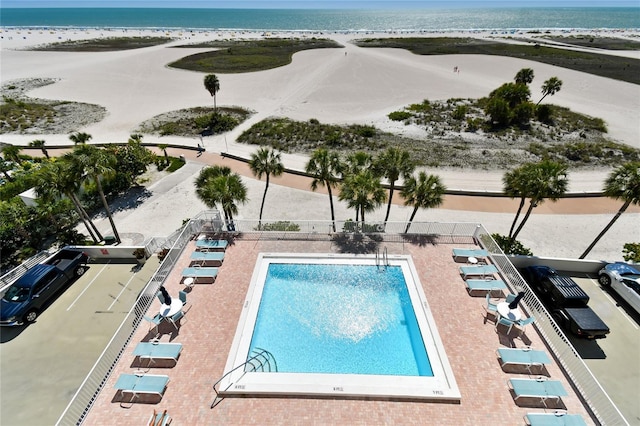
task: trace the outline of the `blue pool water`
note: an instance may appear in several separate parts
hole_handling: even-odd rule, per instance
[[[268,349],[276,359],[279,372],[300,373],[350,374],[413,376],[434,376],[432,371],[412,305],[401,266],[389,266],[383,272],[376,266],[363,265],[271,263],[268,269],[249,352],[257,348]]]

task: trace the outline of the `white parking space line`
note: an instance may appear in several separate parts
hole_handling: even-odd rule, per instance
[[[66,310],[69,311],[83,295],[89,288],[97,279],[107,266],[109,265],[110,261],[108,261],[98,273],[94,278],[76,298],[69,306]]]
[[[135,276],[133,274],[128,281],[124,285],[122,289],[115,298],[112,303],[108,308],[107,310],[110,311],[116,302],[118,302],[120,297],[123,293],[124,291],[128,289],[128,286],[131,282]]]

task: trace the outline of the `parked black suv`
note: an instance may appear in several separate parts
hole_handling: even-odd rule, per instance
[[[554,269],[541,265],[524,267],[521,271],[523,276],[545,305],[559,325],[570,331],[577,336],[590,339],[604,338],[611,330],[587,304],[590,298],[571,278],[559,275]]]

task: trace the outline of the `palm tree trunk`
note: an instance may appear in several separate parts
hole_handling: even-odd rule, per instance
[[[409,229],[416,214],[418,210],[418,206],[415,206],[413,211],[410,217],[404,232],[405,234],[409,232]]]
[[[120,238],[112,216],[110,209],[103,191],[99,177],[95,177],[95,181],[103,204],[105,209],[115,237],[117,243],[122,243]]]
[[[258,226],[260,229],[261,225],[261,222],[263,211],[265,201],[268,188],[269,184],[269,174],[267,174],[266,177],[266,183],[265,188],[262,199],[260,211],[259,216],[259,222]]]
[[[626,210],[631,203],[631,200],[626,201],[616,214],[611,220],[588,247],[585,251],[578,259],[584,259],[590,252],[597,243],[602,237],[611,227]]]
[[[72,194],[66,194],[71,200],[81,220],[85,226],[90,236],[93,240],[96,245],[100,240],[98,240],[87,220],[85,217],[86,213],[78,203],[76,197]]]
[[[508,237],[511,238],[514,229],[518,218],[519,218],[519,214],[520,215],[525,203],[525,199],[523,196],[520,201],[520,204],[510,229],[509,232]]]
[[[331,187],[330,182],[326,182],[326,186],[327,186],[330,204],[332,227],[334,234],[336,231],[335,217],[334,208]]]
[[[391,182],[390,187],[389,193],[389,197],[386,214],[384,220],[385,226],[390,214],[390,209],[391,207],[394,190],[394,183],[396,182]]]
[[[533,209],[536,205],[533,201],[530,201],[530,204],[528,209],[523,219],[515,232],[511,238],[510,237],[511,242],[515,241],[517,236],[520,232],[524,225],[528,219]]]
[[[88,222],[94,233],[97,239],[97,243],[103,240],[103,237],[91,219],[86,211],[82,206],[80,201],[75,193],[70,193],[70,197],[77,206],[80,212],[81,217]]]

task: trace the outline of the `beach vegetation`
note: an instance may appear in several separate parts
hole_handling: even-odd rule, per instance
[[[148,134],[157,134],[161,136],[167,136],[171,135],[180,136],[193,137],[218,134],[232,130],[249,117],[252,113],[245,109],[237,107],[221,107],[217,108],[217,112],[213,112],[211,108],[205,107],[196,107],[165,113],[154,117],[142,123],[136,131]]]
[[[3,101],[0,105],[0,133],[19,132],[30,128],[37,125],[37,123],[53,118],[56,114],[54,107],[50,105],[31,102],[4,96]]]
[[[389,119],[395,121],[404,121],[408,119],[413,117],[413,114],[408,111],[394,111],[390,113],[389,112],[388,117]]]
[[[294,53],[305,50],[323,48],[342,48],[343,46],[333,40],[314,38],[307,39],[291,38],[270,38],[266,39],[246,40],[219,40],[202,43],[182,45],[174,47],[197,48],[211,48],[216,50],[191,55],[169,64],[169,67],[209,73],[240,73],[260,71],[280,67],[290,64]]]
[[[548,34],[538,38],[538,43],[543,43],[549,40],[553,42],[562,43],[576,46],[610,50],[640,50],[640,41],[626,38],[608,37],[578,34],[565,36],[553,35]]]
[[[155,46],[167,43],[173,40],[171,37],[107,37],[105,38],[98,38],[83,40],[71,40],[42,45],[31,48],[30,50],[41,51],[87,52],[102,52],[128,50]]]
[[[595,238],[593,241],[582,254],[578,259],[584,259],[598,242],[606,233],[626,210],[631,205],[640,205],[640,161],[625,163],[618,167],[610,173],[605,181],[603,191],[606,196],[614,199],[623,201],[622,205],[610,221]]]
[[[289,221],[276,221],[278,222],[265,223],[258,227],[253,230],[264,231],[290,232],[299,232],[301,227],[297,224]]]
[[[467,54],[503,56],[534,61],[636,84],[640,84],[640,59],[623,57],[593,52],[585,52],[560,48],[556,46],[544,46],[530,40],[526,40],[528,44],[507,43],[500,40],[493,40],[458,37],[397,37],[395,38],[373,38],[356,40],[355,44],[361,47],[383,47],[407,49],[415,54],[424,55],[444,55]],[[630,48],[640,43],[628,41]]]
[[[640,243],[626,243],[623,247],[623,259],[628,262],[633,262],[637,264],[640,263]]]
[[[0,134],[12,133],[23,134],[62,134],[72,132],[82,127],[95,123],[103,119],[106,114],[106,109],[101,106],[74,102],[46,100],[27,97],[23,94],[33,89],[55,83],[54,79],[33,78],[29,79],[14,80],[11,84],[4,84],[0,91],[2,95],[2,101],[0,101]]]

